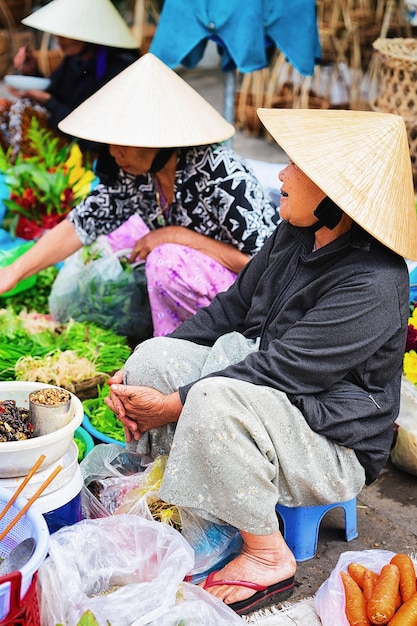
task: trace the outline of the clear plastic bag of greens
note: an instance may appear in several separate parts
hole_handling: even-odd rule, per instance
[[[104,236],[100,236],[93,244],[82,248],[69,257],[65,262],[53,284],[49,300],[49,306],[52,317],[58,322],[66,322],[72,320],[95,323],[103,328],[111,330],[121,335],[129,336],[134,335],[136,339],[150,337],[152,333],[152,323],[148,296],[144,263],[130,264],[127,260],[132,250],[113,251],[109,243]]]

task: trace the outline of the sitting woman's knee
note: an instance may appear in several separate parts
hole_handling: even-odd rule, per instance
[[[127,360],[124,367],[124,384],[131,385],[147,385],[152,386],[152,381],[155,370],[160,368],[164,359],[163,354],[165,350],[165,346],[167,339],[164,337],[154,337],[141,342]]]

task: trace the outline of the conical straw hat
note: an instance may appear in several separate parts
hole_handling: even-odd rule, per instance
[[[329,196],[340,208],[369,233],[389,248],[408,259],[417,260],[417,224],[410,154],[405,124],[401,116],[385,113],[361,111],[282,109],[258,109],[258,114],[263,124],[295,164]]]
[[[124,70],[79,106],[58,124],[63,133],[101,143],[140,147],[175,147],[210,144],[220,142],[229,138],[234,134],[235,130],[217,111],[177,74],[149,52]]]
[[[53,1],[37,10],[21,21],[24,25],[52,34],[80,41],[120,48],[137,48],[138,44],[131,33],[127,24],[110,0],[51,0]]]

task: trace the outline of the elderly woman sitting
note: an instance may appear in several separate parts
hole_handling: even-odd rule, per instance
[[[275,507],[277,502],[289,507],[314,505],[349,500],[375,480],[388,457],[399,406],[401,373],[407,327],[409,298],[408,270],[403,256],[417,260],[417,226],[409,151],[404,121],[399,116],[369,112],[260,109],[258,116],[292,161],[280,172],[282,221],[262,249],[244,268],[233,285],[167,337],[150,339],[138,346],[122,370],[112,378],[109,404],[124,425],[128,446],[151,458],[166,452],[169,456],[160,494],[166,502],[196,510],[203,518],[222,521],[239,529],[243,542],[242,552],[200,584],[241,614],[288,595],[294,583],[296,563],[279,530]]]

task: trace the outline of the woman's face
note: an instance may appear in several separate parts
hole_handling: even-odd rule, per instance
[[[60,36],[54,36],[64,56],[73,56],[81,54],[85,48],[86,44],[85,42],[80,41]]]
[[[123,170],[134,175],[141,175],[149,171],[155,157],[159,150],[158,148],[146,148],[125,146],[113,145],[113,144],[109,146],[109,151],[116,162]]]
[[[297,165],[290,161],[288,165],[280,172],[278,177],[282,183],[281,189],[280,212],[280,217],[295,226],[304,227],[308,227],[317,222],[317,218],[314,214],[314,212],[320,202],[326,195]]]

